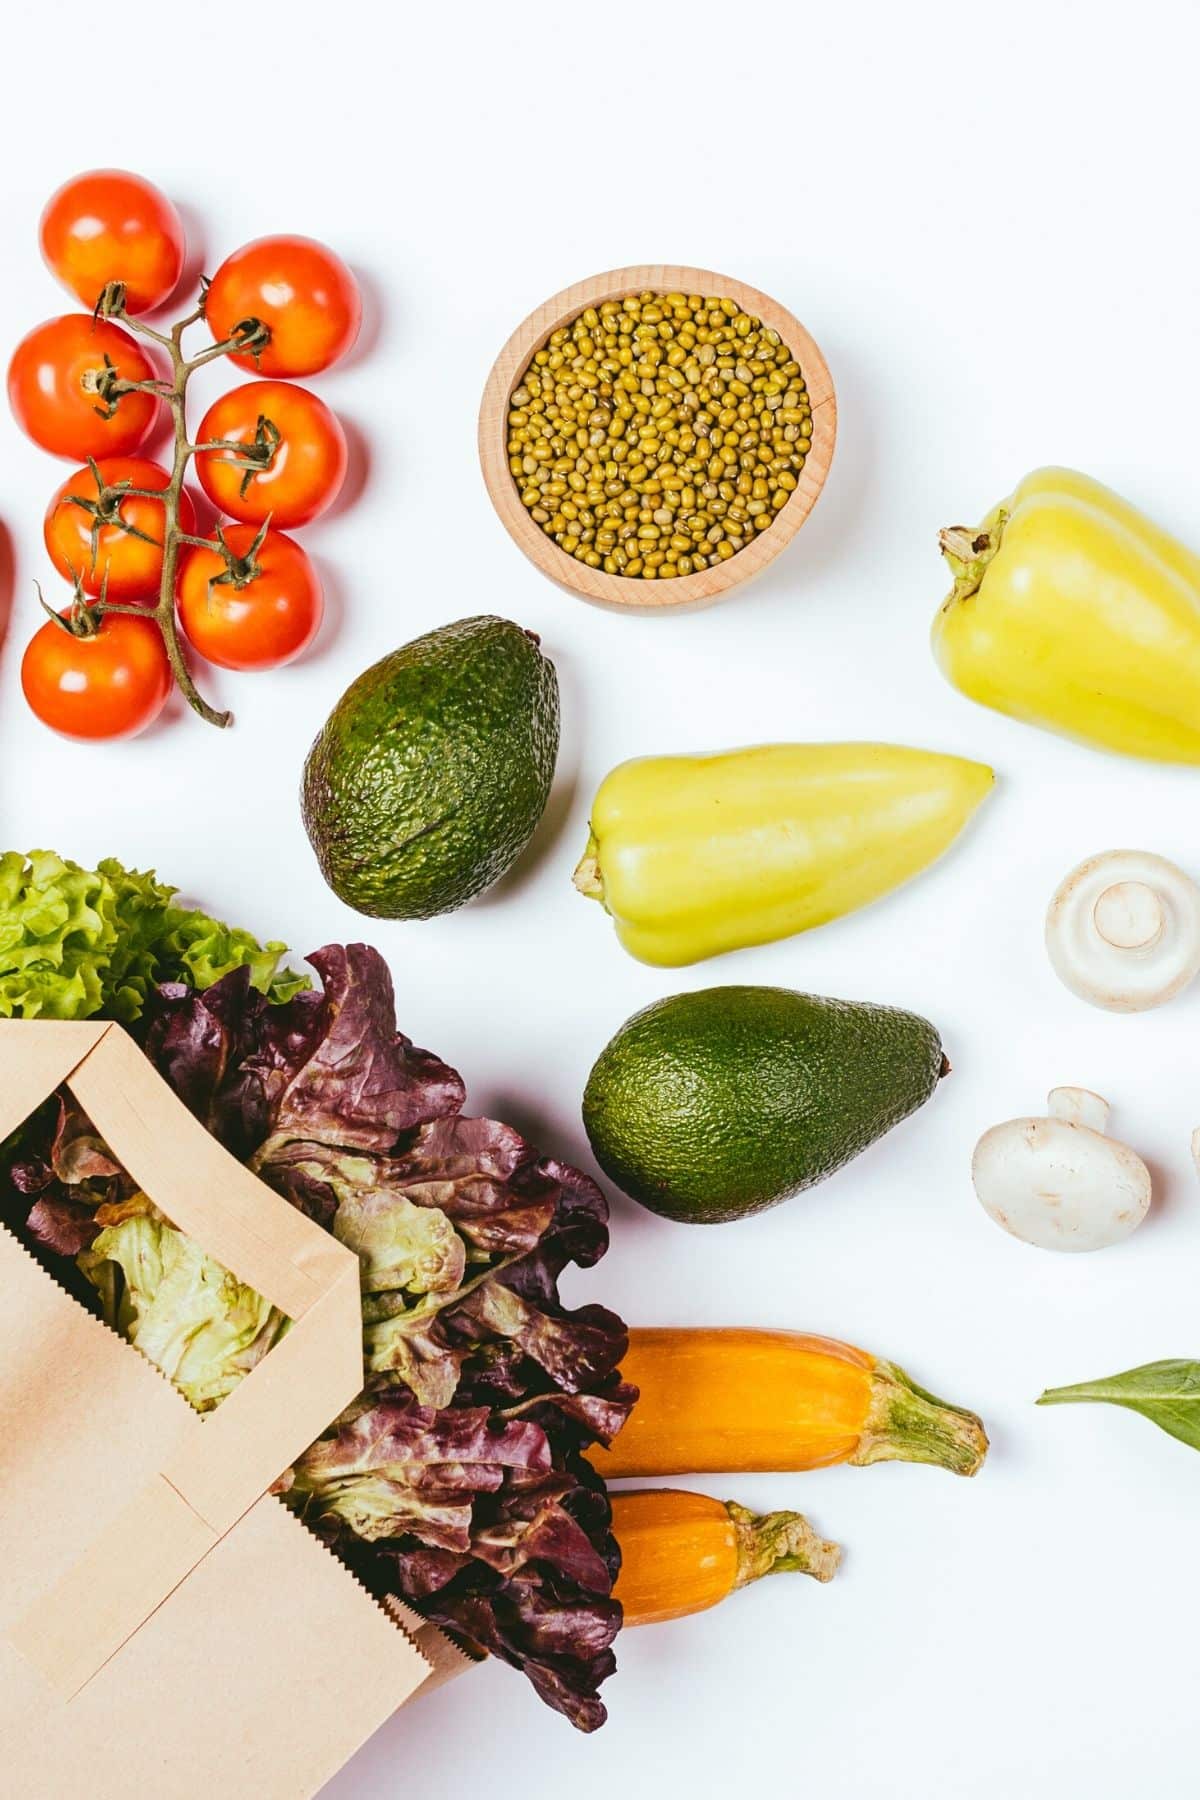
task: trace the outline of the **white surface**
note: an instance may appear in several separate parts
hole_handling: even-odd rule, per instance
[[[103,161],[145,170],[182,203],[208,268],[249,236],[289,228],[330,240],[364,276],[371,318],[353,364],[314,383],[347,420],[370,469],[358,501],[309,533],[334,601],[321,651],[291,672],[208,682],[239,714],[226,737],[183,717],[133,745],[91,752],[53,740],[24,712],[17,668],[35,613],[41,511],[62,470],[0,418],[4,516],[16,542],[15,618],[3,656],[0,743],[4,840],[154,865],[222,913],[302,947],[361,933],[390,957],[405,1029],[462,1066],[474,1109],[492,1109],[590,1168],[577,1103],[592,1058],[628,1012],[662,993],[717,982],[772,982],[917,1007],[941,1027],[956,1071],[924,1113],[816,1192],[758,1220],[710,1232],[669,1225],[616,1200],[612,1254],[575,1292],[616,1304],[630,1320],[794,1325],[861,1341],[986,1417],[995,1448],[977,1482],[901,1466],[701,1483],[755,1505],[801,1505],[849,1550],[834,1586],[771,1582],[690,1623],[628,1635],[601,1735],[580,1739],[499,1667],[439,1694],[383,1731],[328,1790],[330,1800],[484,1793],[497,1800],[806,1792],[827,1800],[1117,1800],[1191,1795],[1200,1457],[1113,1408],[1033,1410],[1040,1389],[1199,1349],[1200,1196],[1186,1151],[1200,1114],[1195,993],[1142,1018],[1098,1014],[1060,987],[1040,942],[1046,901],[1073,862],[1117,843],[1148,847],[1200,874],[1195,772],[1148,768],[1070,746],[972,707],[936,674],[925,638],[944,584],[935,529],[975,518],[1039,462],[1077,463],[1199,542],[1195,69],[1200,17],[1190,4],[724,8],[334,8],[290,0],[286,30],[177,6],[119,25],[120,80],[64,74],[69,59],[100,55],[111,16],[79,3],[16,9],[6,22],[1,342],[68,304],[37,260],[35,218],[61,177]],[[654,257],[723,268],[779,295],[825,349],[842,404],[840,444],[825,497],[791,550],[748,592],[691,617],[614,617],[565,597],[522,560],[492,514],[475,464],[475,406],[494,352],[529,308],[570,279]],[[626,754],[732,745],[773,736],[891,738],[992,760],[1000,789],[945,864],[891,900],[820,933],[671,976],[637,966],[569,883],[595,782]],[[566,726],[558,789],[534,856],[483,904],[433,924],[366,924],[323,888],[296,812],[300,760],[328,706],[363,666],[426,628],[488,609],[538,630],[560,670]],[[985,1125],[1033,1110],[1063,1081],[1094,1087],[1114,1101],[1112,1129],[1151,1160],[1159,1190],[1150,1221],[1128,1244],[1094,1257],[1053,1257],[1004,1238],[971,1196],[970,1149]]]

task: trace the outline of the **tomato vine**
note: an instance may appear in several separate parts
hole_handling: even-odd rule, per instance
[[[232,722],[231,711],[214,709],[199,691],[187,665],[177,619],[175,597],[179,550],[182,545],[210,549],[226,557],[232,573],[236,564],[220,533],[211,538],[195,537],[181,529],[180,503],[186,471],[199,446],[189,440],[186,408],[188,384],[195,371],[222,356],[237,354],[257,357],[270,341],[270,328],[255,318],[240,322],[229,337],[187,358],[182,343],[188,329],[204,320],[206,288],[192,311],[162,332],[127,312],[123,284],[113,281],[104,288],[95,308],[98,317],[119,322],[128,330],[152,342],[169,357],[170,378],[131,382],[107,366],[95,387],[104,408],[115,410],[126,391],[154,391],[166,404],[172,417],[173,451],[169,482],[163,490],[123,489],[123,496],[152,498],[163,508],[163,553],[158,598],[153,609],[108,601],[105,595],[86,605],[77,593],[72,615],[93,631],[107,613],[132,613],[153,619],[161,634],[175,681],[191,707],[207,722],[222,729]],[[249,577],[243,562],[236,574],[242,583]],[[108,498],[102,486],[97,502],[104,508]],[[243,446],[229,445],[230,450],[244,453]]]

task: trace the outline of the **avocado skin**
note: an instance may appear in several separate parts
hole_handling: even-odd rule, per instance
[[[480,615],[432,631],[386,656],[358,677],[337,703],[307,756],[302,783],[302,817],[323,874],[337,896],[363,914],[381,918],[424,919],[458,908],[502,877],[526,847],[549,798],[559,743],[559,696],[556,672],[532,635],[508,620]]]
[[[946,1068],[939,1034],[925,1018],[895,1008],[812,996],[774,987],[723,986],[666,998],[635,1014],[613,1037],[593,1067],[584,1095],[583,1119],[596,1160],[614,1183],[648,1209],[679,1222],[722,1223],[757,1213],[824,1179],[926,1102]]]

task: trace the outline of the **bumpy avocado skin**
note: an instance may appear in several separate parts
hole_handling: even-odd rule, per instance
[[[347,689],[312,746],[305,765],[302,787],[302,817],[325,879],[340,898],[363,914],[386,918],[427,918],[456,909],[487,888],[508,870],[526,846],[544,810],[551,788],[559,741],[559,698],[556,672],[532,635],[507,620],[485,616],[464,619],[415,640],[374,664]]]
[[[723,1223],[764,1210],[827,1177],[928,1100],[946,1066],[939,1034],[926,1019],[895,1008],[816,997],[772,987],[724,986],[662,999],[632,1017],[611,1040],[592,1069],[584,1096],[583,1118],[595,1157],[611,1180],[646,1208],[677,1221]]]

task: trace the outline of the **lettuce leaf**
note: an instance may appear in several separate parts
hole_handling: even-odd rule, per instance
[[[323,983],[324,1028],[310,1055],[273,1097],[272,1144],[300,1138],[385,1153],[410,1129],[461,1111],[466,1090],[459,1074],[397,1032],[392,980],[384,960],[369,945],[329,945],[309,956]]]
[[[128,1200],[98,1209],[95,1222],[101,1227],[90,1246],[78,1256],[78,1266],[100,1294],[105,1320],[153,1362],[201,1413],[212,1409],[222,1401],[285,1334],[288,1320],[253,1290],[238,1280],[166,1221],[144,1194],[136,1193]]]
[[[479,1494],[500,1490],[509,1474],[522,1481],[552,1473],[552,1454],[546,1434],[530,1421],[493,1422],[487,1409],[424,1408],[402,1397],[385,1399],[343,1422],[333,1435],[315,1443],[295,1467],[287,1497],[307,1519],[326,1525],[344,1523],[366,1540],[398,1538],[413,1530],[428,1544],[456,1551],[470,1550],[473,1504]]]
[[[492,1654],[523,1671],[542,1699],[587,1732],[596,1729],[606,1717],[597,1689],[616,1667],[611,1646],[621,1625],[621,1607],[610,1595],[620,1559],[610,1531],[611,1513],[601,1480],[582,1459],[567,1459],[567,1468],[524,1490],[476,1501],[470,1551],[462,1552],[427,1547],[413,1535],[377,1547],[375,1562],[390,1563],[389,1587],[477,1654]],[[353,1562],[343,1538],[334,1546]],[[359,1570],[370,1581],[373,1571],[370,1562]]]
[[[130,871],[111,858],[91,872],[49,851],[0,853],[0,1016],[78,1020],[101,1014],[131,1024],[141,1017],[149,993],[162,981],[181,981],[191,988],[210,986],[234,969],[246,967],[251,984],[275,1001],[284,1001],[309,984],[305,975],[279,967],[286,946],[276,942],[261,945],[249,933],[177,904],[173,890],[157,881],[152,872]]]

